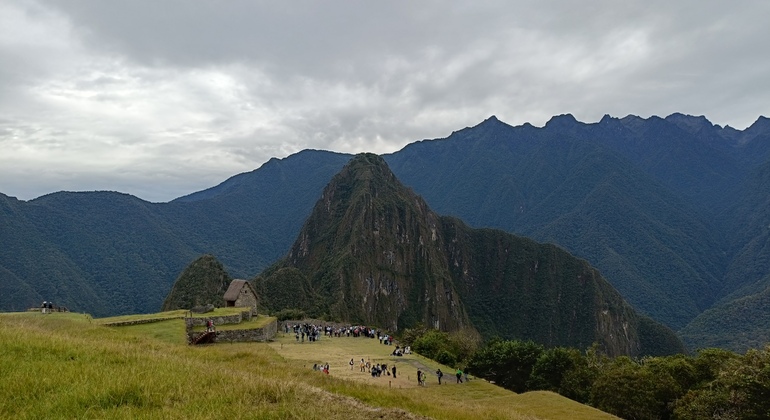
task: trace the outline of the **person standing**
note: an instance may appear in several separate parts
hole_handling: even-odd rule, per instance
[[[395,364],[392,368],[392,374],[394,379],[396,378],[396,374],[397,370]]]
[[[440,368],[436,371],[436,373],[438,378],[438,382],[440,386],[442,382],[443,373]]]
[[[352,357],[349,362],[350,367],[351,371],[353,370],[354,366],[354,361]]]

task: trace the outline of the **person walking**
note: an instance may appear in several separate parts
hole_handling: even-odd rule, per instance
[[[459,384],[462,383],[462,376],[463,372],[458,368],[456,374],[457,383]]]

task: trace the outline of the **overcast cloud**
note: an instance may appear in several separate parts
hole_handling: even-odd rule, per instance
[[[306,148],[350,152],[391,153],[416,140],[441,137],[494,115],[513,126],[528,122],[541,127],[552,115],[568,113],[585,122],[596,122],[604,115],[665,116],[674,112],[706,116],[714,123],[744,129],[761,115],[770,116],[770,3],[766,1],[508,1],[452,2],[426,1],[298,1],[128,0],[0,0],[0,192],[26,200],[54,191],[116,190],[151,201],[165,201],[215,185],[234,174],[257,168],[271,157],[284,157]]]

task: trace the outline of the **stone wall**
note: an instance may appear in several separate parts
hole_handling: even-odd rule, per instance
[[[256,308],[257,304],[257,298],[250,287],[243,287],[236,301],[234,306],[239,307],[251,307]]]
[[[237,314],[222,316],[198,317],[189,317],[185,318],[185,325],[188,332],[195,326],[205,326],[208,319],[213,321],[215,326],[219,325],[234,324],[238,324],[242,322],[251,320],[254,315],[256,315],[256,311],[249,308]]]
[[[275,337],[277,330],[277,321],[267,324],[264,328],[251,329],[227,330],[217,331],[216,342],[263,342],[271,340]]]
[[[216,342],[263,342],[271,340],[274,338],[277,332],[277,321],[273,321],[261,328],[249,329],[225,330],[220,330],[216,331]],[[189,328],[187,332],[188,338],[188,342],[192,342],[194,338],[201,334],[200,332],[193,332]]]

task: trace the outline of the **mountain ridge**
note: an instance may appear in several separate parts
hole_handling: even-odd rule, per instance
[[[587,124],[561,117],[564,128],[523,125],[513,127],[491,117],[478,125],[459,130],[448,137],[412,143],[385,158],[395,174],[439,213],[459,217],[473,227],[491,227],[559,244],[594,265],[643,312],[679,330],[704,308],[722,305],[739,296],[761,292],[767,273],[760,262],[769,260],[764,227],[770,223],[759,210],[765,205],[761,169],[770,158],[770,125],[764,116],[742,131],[713,124],[704,118],[671,114],[668,118],[604,117],[599,122]],[[99,315],[154,311],[182,268],[197,255],[214,253],[235,277],[249,278],[285,253],[324,186],[351,156],[321,151],[305,151],[225,181],[227,188],[166,203],[148,203],[122,195],[67,193],[24,201],[5,196],[0,200],[0,231],[5,245],[0,253],[0,290],[0,307],[20,309],[50,300]],[[584,185],[562,183],[564,177],[600,173],[611,162],[623,177],[588,177]],[[665,303],[666,296],[676,296],[677,308]],[[712,294],[714,284],[723,286]],[[102,210],[113,217],[100,217]]]
[[[640,339],[640,320],[634,311],[596,270],[554,245],[538,243],[497,230],[470,228],[458,219],[435,215],[421,198],[401,184],[380,156],[361,153],[355,157],[328,183],[287,256],[253,280],[266,306],[275,311],[283,309],[289,299],[285,295],[311,294],[298,299],[308,305],[296,307],[314,316],[383,326],[393,331],[423,324],[449,331],[480,326],[483,336],[534,340],[547,345],[586,348],[596,341],[611,355],[665,354],[685,351],[681,344],[670,347]],[[670,338],[661,342],[677,341],[673,333],[659,325],[652,327]],[[286,285],[303,284],[297,290]]]

